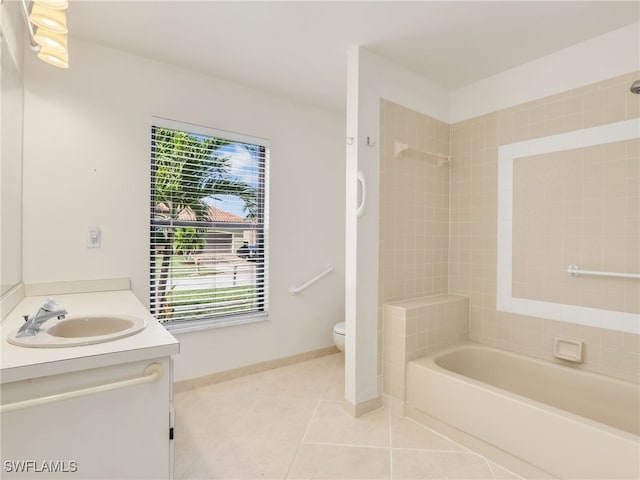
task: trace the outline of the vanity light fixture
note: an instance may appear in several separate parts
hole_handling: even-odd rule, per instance
[[[28,31],[31,49],[36,52],[38,57],[45,62],[60,68],[68,68],[69,64],[68,59],[66,9],[68,5],[68,0],[34,0],[30,2],[26,0],[21,0]]]

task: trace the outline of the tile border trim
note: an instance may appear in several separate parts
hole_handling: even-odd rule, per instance
[[[640,138],[640,118],[603,125],[499,146],[498,151],[498,228],[497,285],[496,292],[497,310],[518,314],[539,317],[552,320],[631,333],[640,334],[639,315],[630,313],[601,309],[518,298],[512,296],[512,251],[513,181],[513,160],[518,158],[593,146],[614,142]]]

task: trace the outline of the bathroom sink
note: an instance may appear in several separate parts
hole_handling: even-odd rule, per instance
[[[44,324],[35,336],[15,337],[16,332],[12,332],[7,339],[9,343],[19,346],[49,348],[88,345],[112,341],[138,333],[146,327],[146,323],[144,319],[138,317],[123,315],[87,315],[70,317],[57,321],[50,321]],[[53,324],[48,326],[49,322]]]
[[[84,317],[64,319],[48,329],[47,332],[54,337],[70,338],[91,337],[115,334],[131,328],[135,323],[134,318],[126,318],[106,316],[97,316],[93,317]]]

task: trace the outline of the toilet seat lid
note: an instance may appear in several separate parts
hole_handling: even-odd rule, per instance
[[[334,324],[333,331],[336,333],[340,335],[345,335],[345,322],[342,322],[335,325]]]

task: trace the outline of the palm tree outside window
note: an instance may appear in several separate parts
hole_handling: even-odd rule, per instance
[[[267,245],[267,200],[269,143],[262,139],[154,118],[151,135],[150,271],[150,310],[156,318],[171,328],[193,328],[204,324],[216,326],[248,322],[266,318],[268,302],[267,275],[268,254]]]

